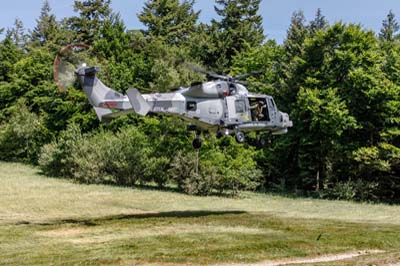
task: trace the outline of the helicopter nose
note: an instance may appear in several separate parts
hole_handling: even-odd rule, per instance
[[[289,115],[287,113],[281,112],[280,111],[281,116],[281,120],[280,122],[282,123],[282,127],[289,128],[287,127],[291,127],[293,126],[293,122],[289,119]]]

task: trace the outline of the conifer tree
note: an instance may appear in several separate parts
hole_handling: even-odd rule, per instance
[[[386,18],[382,23],[382,27],[379,34],[379,38],[381,41],[392,42],[397,39],[399,35],[397,34],[400,28],[400,27],[395,17],[395,15],[392,10],[390,10]]]
[[[19,18],[16,18],[14,23],[14,27],[10,29],[8,29],[7,34],[18,48],[23,49],[25,46],[27,41],[27,37],[23,23]]]
[[[399,38],[399,34],[400,26],[397,21],[394,14],[391,9],[386,18],[382,23],[382,27],[378,36],[379,38],[384,60],[382,66],[383,66],[383,70],[388,76],[391,80],[398,83],[400,80],[400,76],[399,72],[400,66],[400,51],[399,53],[400,42],[398,42]]]
[[[259,6],[261,0],[216,0],[215,12],[221,17],[221,21],[212,20],[212,22],[216,36],[216,45],[222,56],[228,63],[229,65],[234,55],[246,49],[247,46],[253,47],[258,46],[263,42],[264,38],[262,23],[262,17],[258,14]]]
[[[194,0],[185,0],[181,3],[177,0],[148,0],[145,5],[142,11],[138,16],[139,20],[147,27],[146,32],[147,35],[160,38],[168,44],[175,45],[179,45],[188,40],[195,31],[198,18],[200,12],[196,12],[193,10]]]
[[[328,22],[325,17],[325,16],[322,15],[322,12],[320,8],[318,8],[316,12],[315,19],[310,22],[309,27],[310,34],[313,35],[316,31],[326,29],[327,25],[328,27]]]
[[[301,54],[303,50],[303,44],[305,39],[307,35],[307,29],[305,24],[306,22],[303,11],[297,11],[293,13],[291,19],[291,23],[289,28],[287,32],[287,37],[284,43],[284,45],[288,58],[292,58]]]
[[[10,34],[7,34],[4,40],[0,42],[0,82],[3,81],[10,82],[13,74],[14,65],[20,58],[22,54],[22,53],[14,43]],[[1,99],[0,102],[3,102],[1,101],[5,99]],[[0,97],[1,98],[6,98],[4,97]]]
[[[37,43],[42,46],[50,41],[54,41],[57,37],[59,30],[59,26],[57,22],[54,14],[51,14],[51,8],[48,0],[44,1],[39,18],[36,20],[37,24],[31,34],[31,40],[35,43]]]
[[[111,0],[76,0],[74,3],[74,11],[79,13],[79,16],[72,17],[67,21],[71,29],[77,33],[76,39],[75,41],[79,42],[83,42],[88,44],[92,44],[98,34],[106,19],[108,19],[112,12],[110,5]]]

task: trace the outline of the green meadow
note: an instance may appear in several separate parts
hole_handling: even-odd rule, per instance
[[[38,169],[26,165],[10,163],[0,163],[0,265],[233,265],[274,265],[278,262],[315,258],[339,254],[365,252],[365,255],[339,260],[302,265],[397,265],[400,261],[400,206],[379,205],[285,197],[267,194],[245,193],[238,198],[216,197],[196,197],[173,192],[134,188],[76,184],[68,180],[54,179],[41,175]]]

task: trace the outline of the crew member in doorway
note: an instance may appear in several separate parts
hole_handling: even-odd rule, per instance
[[[256,105],[257,106],[252,107],[253,112],[253,116],[256,121],[260,121],[263,120],[264,116],[264,112],[265,104],[263,101],[258,101]]]

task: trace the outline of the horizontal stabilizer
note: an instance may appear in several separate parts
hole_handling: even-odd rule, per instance
[[[133,111],[134,110],[130,109],[119,111],[111,111],[111,109],[105,108],[94,107],[96,113],[98,118],[101,122],[109,122],[114,119],[127,114],[133,113]]]
[[[126,92],[132,106],[136,113],[140,114],[141,115],[146,115],[151,109],[150,105],[149,105],[137,89],[130,89]]]
[[[106,108],[94,107],[96,114],[98,118],[101,122],[104,122],[103,116],[104,117],[113,113],[110,109]]]

